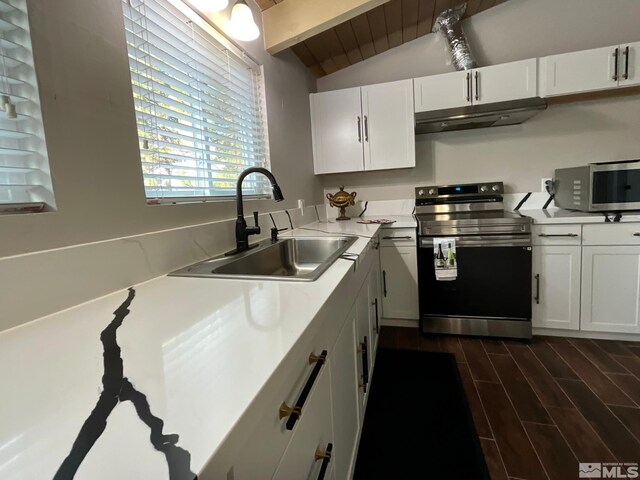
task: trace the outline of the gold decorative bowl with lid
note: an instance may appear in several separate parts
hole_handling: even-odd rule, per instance
[[[357,194],[356,192],[349,193],[344,190],[344,186],[340,186],[339,189],[340,189],[337,193],[333,194],[328,193],[325,197],[329,200],[329,204],[333,207],[336,207],[340,209],[340,216],[335,219],[339,221],[347,220],[351,219],[347,216],[345,211],[347,206],[351,206],[355,205],[355,198]]]

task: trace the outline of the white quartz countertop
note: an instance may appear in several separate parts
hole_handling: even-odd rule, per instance
[[[601,213],[589,213],[565,210],[563,209],[554,208],[546,210],[539,209],[535,210],[520,210],[519,213],[532,218],[535,224],[578,224],[605,223],[605,216]],[[628,214],[622,214],[620,221],[625,223],[634,222],[640,222],[640,214],[636,212]],[[608,217],[613,221],[614,215],[608,213]]]
[[[168,479],[170,463],[178,478],[191,478],[200,472],[307,327],[354,263],[339,258],[316,282],[262,281],[161,277],[60,312],[0,334],[0,381],[3,393],[0,415],[0,478],[26,480],[52,478],[74,478],[78,480],[123,479]],[[344,222],[317,222],[288,233],[295,235],[351,234],[362,235],[347,251],[358,254],[363,251],[380,226],[358,224],[354,219]]]

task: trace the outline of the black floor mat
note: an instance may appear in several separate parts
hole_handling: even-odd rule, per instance
[[[490,480],[454,356],[447,353],[423,352],[419,351],[378,349],[374,374],[372,380],[354,476],[355,480],[396,479]]]

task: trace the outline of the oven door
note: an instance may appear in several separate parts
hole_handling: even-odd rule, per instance
[[[531,291],[532,257],[531,239],[529,235],[490,235],[479,236],[449,237],[456,239],[457,279],[449,281],[437,281],[435,275],[433,241],[433,237],[420,237],[418,254],[419,270],[419,294],[421,321],[428,321],[429,317],[501,319],[531,321]]]
[[[597,164],[591,166],[591,173],[590,210],[597,211],[640,210],[640,161],[609,164]]]

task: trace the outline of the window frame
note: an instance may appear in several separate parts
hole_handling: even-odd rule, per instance
[[[158,2],[166,2],[176,9],[205,33],[236,57],[238,61],[242,62],[254,72],[255,86],[259,92],[257,105],[262,121],[262,139],[265,161],[263,165],[266,169],[271,167],[271,161],[269,139],[268,118],[264,72],[264,66],[258,63],[256,59],[226,36],[211,22],[190,5],[181,0],[154,0]],[[214,203],[235,201],[236,197],[235,193],[227,195],[215,195],[207,196],[203,195],[155,197],[147,197],[146,186],[143,180],[143,188],[145,192],[145,198],[147,206],[188,204],[197,203]],[[255,194],[243,194],[243,198],[250,200],[261,200],[271,198],[270,190],[265,189],[265,193]],[[138,160],[144,180],[144,173],[142,169],[142,150],[141,139],[138,134]],[[129,65],[130,86],[132,90],[132,101],[135,110],[136,101],[134,95],[135,88],[131,76],[131,66]],[[119,0],[123,3],[130,3],[136,0]],[[137,119],[137,109],[136,112],[136,127],[140,128]],[[127,58],[130,63],[128,51],[129,47],[127,43]]]

